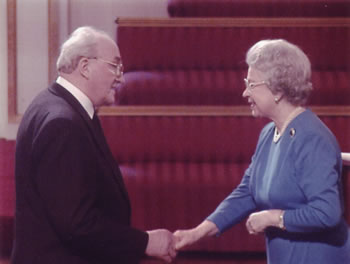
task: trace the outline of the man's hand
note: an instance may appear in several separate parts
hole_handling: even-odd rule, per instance
[[[175,238],[171,232],[165,229],[159,229],[155,230],[147,231],[149,238],[148,244],[146,250],[146,255],[159,258],[162,259],[168,263],[169,263],[176,257],[177,253],[175,249]]]

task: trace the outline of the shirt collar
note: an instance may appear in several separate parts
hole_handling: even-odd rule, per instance
[[[86,111],[92,120],[95,111],[93,105],[93,104],[89,98],[79,89],[71,83],[65,79],[63,77],[59,76],[56,81],[59,84],[71,93],[79,102]]]

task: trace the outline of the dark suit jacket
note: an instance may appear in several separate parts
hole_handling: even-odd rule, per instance
[[[18,131],[16,146],[16,192],[15,239],[12,260],[12,264],[45,264],[136,263],[143,256],[148,240],[148,234],[130,227],[130,203],[118,165],[113,158],[102,134],[95,128],[91,119],[81,105],[67,90],[55,83],[48,89],[40,93],[33,101],[24,115]]]

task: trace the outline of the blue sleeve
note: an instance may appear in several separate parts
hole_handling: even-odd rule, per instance
[[[305,197],[306,202],[302,207],[292,210],[286,210],[284,217],[284,222],[288,231],[293,232],[312,232],[336,226],[341,220],[343,212],[343,204],[341,190],[341,165],[340,150],[334,138],[319,132],[307,136],[296,145],[295,152],[296,180]]]
[[[233,190],[231,194],[222,201],[216,209],[207,219],[208,220],[215,223],[221,233],[238,223],[246,217],[251,213],[255,211],[257,207],[254,199],[251,192],[250,186],[251,172],[254,165],[255,158],[261,147],[262,143],[266,138],[270,130],[273,129],[273,123],[271,122],[265,126],[260,133],[258,143],[250,165],[246,171],[239,185]]]
[[[215,223],[221,233],[239,222],[247,216],[250,212],[254,211],[256,207],[255,203],[251,195],[249,188],[250,177],[249,173],[250,169],[248,167],[240,184],[234,189],[230,195],[222,201],[216,209],[207,219],[208,220]]]

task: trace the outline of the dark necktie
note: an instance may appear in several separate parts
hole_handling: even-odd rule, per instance
[[[98,141],[102,148],[104,153],[108,159],[112,164],[115,164],[115,161],[113,156],[111,152],[105,137],[104,134],[100,121],[98,116],[95,111],[95,113],[92,120],[95,131],[98,138]]]
[[[100,144],[103,150],[103,152],[106,158],[112,167],[116,178],[119,183],[120,188],[126,199],[129,204],[129,208],[130,207],[130,203],[128,193],[127,193],[123,178],[119,169],[119,167],[113,156],[112,152],[111,152],[105,137],[104,134],[99,118],[96,112],[95,113],[92,120],[93,126],[95,130],[99,144]]]
[[[96,112],[95,112],[93,116],[92,121],[94,128],[98,134],[100,137],[102,133],[103,137],[104,136],[103,131],[101,126],[100,121]]]

